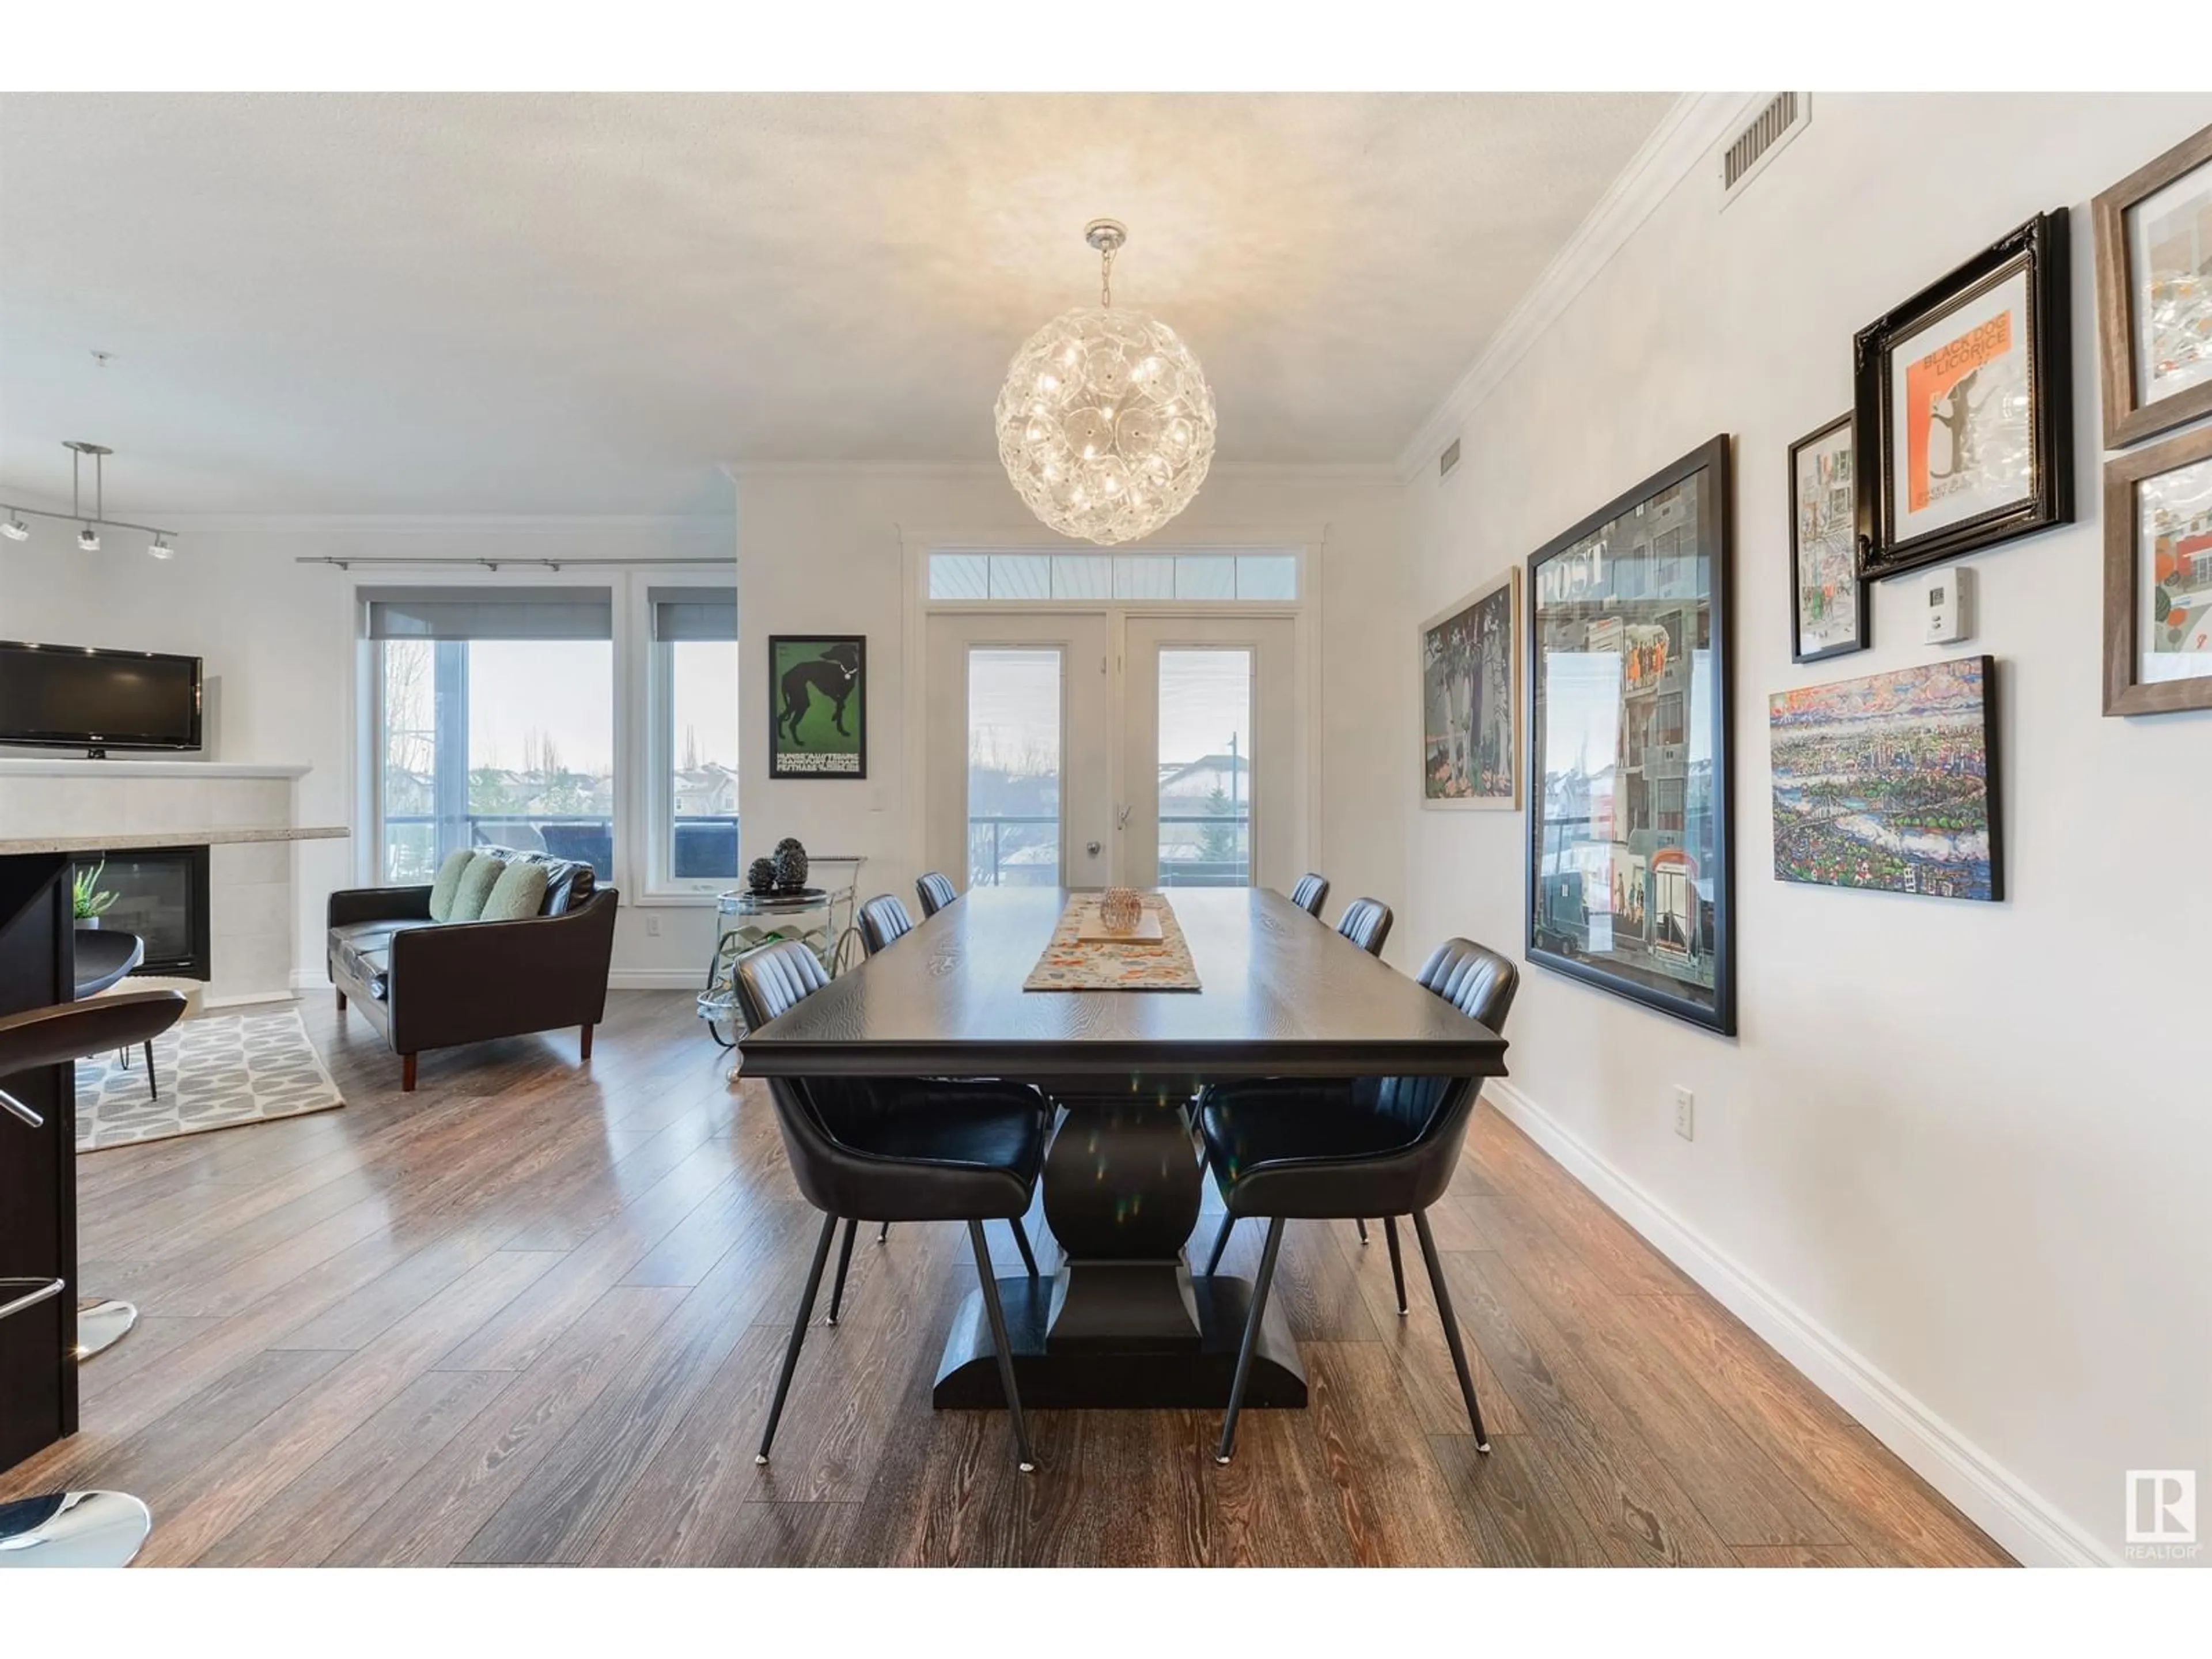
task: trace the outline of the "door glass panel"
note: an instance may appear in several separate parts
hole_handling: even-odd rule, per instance
[[[1254,653],[1249,647],[1162,647],[1158,653],[1158,880],[1162,886],[1243,886],[1251,883],[1252,714]]]
[[[1057,647],[971,647],[969,653],[968,764],[969,886],[1059,885],[1060,878],[1062,652]]]

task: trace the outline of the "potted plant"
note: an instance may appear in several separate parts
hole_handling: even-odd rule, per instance
[[[81,868],[75,872],[72,883],[73,912],[76,927],[98,929],[103,914],[112,906],[118,896],[115,892],[100,890],[98,884],[105,866],[103,861],[88,869]]]

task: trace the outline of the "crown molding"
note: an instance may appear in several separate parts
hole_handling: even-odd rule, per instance
[[[726,461],[720,469],[734,482],[844,477],[881,477],[900,478],[1003,478],[1004,468],[997,462],[933,462],[881,459],[843,461]],[[1322,482],[1355,485],[1396,486],[1401,480],[1395,463],[1215,462],[1208,470],[1208,478]]]
[[[1686,93],[1677,101],[1545,270],[1462,379],[1401,452],[1393,473],[1400,483],[1410,483],[1423,472],[1534,344],[1613,258],[1657,207],[1751,112],[1760,95],[1754,93]]]

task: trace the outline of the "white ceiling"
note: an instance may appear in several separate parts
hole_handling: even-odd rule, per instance
[[[1158,313],[1194,344],[1216,386],[1224,462],[1387,464],[1449,390],[1666,112],[1666,95],[10,95],[0,103],[0,480],[14,489],[67,495],[66,437],[112,444],[110,512],[672,513],[727,510],[722,461],[990,461],[992,399],[1016,345],[1055,313],[1096,299],[1097,268],[1080,228],[1102,214],[1129,223],[1115,302]]]

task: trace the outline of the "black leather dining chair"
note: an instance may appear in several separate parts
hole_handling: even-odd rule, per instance
[[[1380,957],[1394,922],[1393,912],[1388,906],[1369,896],[1354,899],[1340,917],[1337,930],[1340,934],[1373,956]]]
[[[1291,902],[1316,918],[1320,917],[1330,885],[1328,878],[1316,872],[1308,872],[1296,884],[1290,896]]]
[[[866,956],[873,957],[913,929],[915,924],[902,902],[893,894],[882,894],[861,905],[857,920]]]
[[[958,894],[950,878],[940,872],[933,871],[924,874],[916,880],[916,891],[926,919],[936,914],[957,898]]]
[[[1401,1314],[1407,1309],[1394,1217],[1411,1214],[1479,1450],[1487,1453],[1489,1445],[1465,1352],[1425,1212],[1446,1191],[1480,1094],[1480,1080],[1468,1078],[1390,1078],[1351,1082],[1266,1079],[1211,1086],[1200,1096],[1199,1118],[1208,1163],[1228,1212],[1206,1272],[1213,1273],[1236,1221],[1247,1215],[1267,1218],[1269,1224],[1216,1461],[1226,1464],[1233,1454],[1236,1428],[1285,1224],[1291,1218],[1339,1219],[1376,1214],[1386,1217]],[[1456,937],[1439,946],[1417,975],[1419,983],[1495,1032],[1501,1030],[1517,989],[1518,970],[1504,956]]]
[[[904,1221],[959,1220],[967,1225],[1023,1473],[1033,1472],[1035,1462],[1018,1395],[1008,1334],[982,1223],[988,1218],[1011,1222],[1033,1278],[1037,1271],[1019,1223],[1030,1207],[1042,1167],[1049,1104],[1028,1085],[988,1080],[768,1079],[789,1162],[802,1194],[824,1217],[756,1462],[765,1465],[812,1312],[837,1223],[846,1222],[830,1319],[842,1291],[859,1217]],[[826,970],[803,942],[789,939],[754,951],[737,963],[736,989],[749,1029],[757,1030],[830,983]]]

